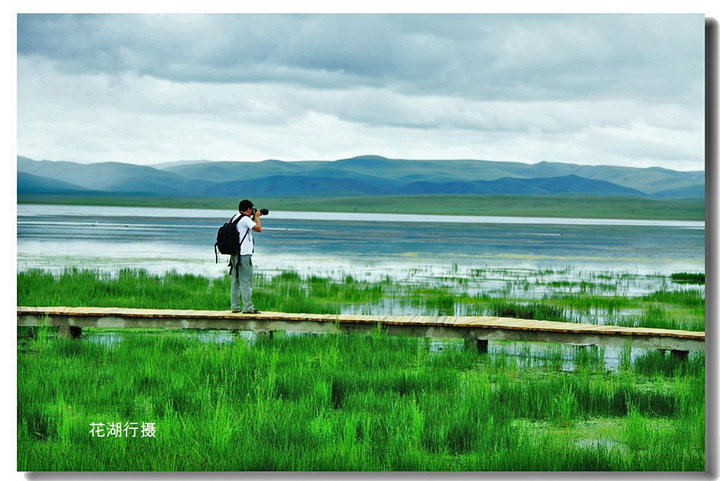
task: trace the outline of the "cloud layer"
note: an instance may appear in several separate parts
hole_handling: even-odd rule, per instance
[[[698,15],[207,15],[19,15],[18,20],[18,151],[22,156],[90,162],[112,160],[147,163],[185,159],[238,160],[285,159],[330,159],[366,153],[406,158],[475,158],[529,162],[547,161],[644,166],[656,165],[681,170],[703,170],[704,18]]]

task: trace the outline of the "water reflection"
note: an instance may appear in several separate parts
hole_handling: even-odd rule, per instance
[[[513,341],[488,341],[488,357],[513,362],[517,368],[543,368],[569,372],[573,372],[582,366],[591,369],[610,372],[618,372],[624,365],[629,366],[634,364],[638,359],[653,351],[645,348],[625,348],[614,346],[586,346]],[[207,344],[228,345],[240,339],[244,340],[247,346],[253,346],[260,336],[255,331],[227,330],[193,330],[176,333],[189,343],[196,342]],[[126,340],[128,336],[137,335],[109,330],[86,330],[82,337],[83,341],[100,345],[109,348],[113,348]],[[416,340],[421,347],[427,348],[431,354],[438,355],[444,352],[462,352],[465,348],[464,339],[438,339],[420,338]],[[283,337],[303,337],[332,336],[337,334],[306,333],[300,332],[282,332]],[[698,354],[689,353],[691,358]]]
[[[600,221],[577,219],[465,218],[441,218],[436,222],[425,216],[295,213],[276,212],[264,222],[264,233],[257,237],[255,258],[258,269],[269,274],[290,270],[301,274],[340,278],[349,274],[356,278],[373,281],[389,276],[396,281],[423,280],[446,276],[482,279],[486,273],[484,289],[503,290],[505,277],[492,275],[505,268],[511,278],[514,270],[558,270],[568,267],[584,272],[598,271],[641,274],[663,274],[704,271],[705,236],[703,223]],[[226,274],[224,255],[216,264],[213,248],[217,229],[226,219],[228,212],[193,209],[167,209],[110,207],[18,205],[17,264],[19,271],[38,268],[56,272],[75,266],[109,272],[124,268],[142,268],[153,274],[162,274],[171,270],[217,278]]]

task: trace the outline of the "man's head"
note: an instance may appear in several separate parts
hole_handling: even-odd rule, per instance
[[[252,209],[253,208],[253,204],[250,200],[244,199],[239,204],[239,205],[238,209],[240,213],[247,213],[248,209]]]

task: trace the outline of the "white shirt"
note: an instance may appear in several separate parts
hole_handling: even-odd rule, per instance
[[[253,227],[257,224],[248,216],[244,216],[235,224],[239,234],[239,241],[242,241],[240,245],[240,255],[252,255],[254,251]],[[233,216],[233,222],[240,214],[238,213]],[[245,235],[247,231],[247,235],[243,241]]]

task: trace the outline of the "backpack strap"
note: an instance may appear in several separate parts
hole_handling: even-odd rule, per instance
[[[239,217],[235,220],[233,222],[231,218],[231,221],[232,223],[236,225],[242,217],[245,217],[245,215],[241,213]],[[248,229],[244,235],[242,239],[239,243],[240,247],[248,234],[250,229]]]
[[[248,229],[239,243],[240,247],[249,233],[250,229]],[[236,225],[237,225],[237,223],[244,215],[245,214],[240,214],[240,215],[235,221],[231,221]],[[238,266],[241,265],[241,258],[240,249],[238,252]],[[229,262],[230,268],[230,275],[232,275],[233,267],[231,262]],[[235,273],[236,277],[239,277],[239,269],[235,269]]]

